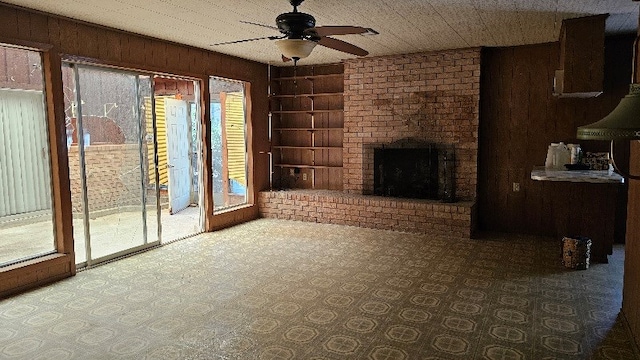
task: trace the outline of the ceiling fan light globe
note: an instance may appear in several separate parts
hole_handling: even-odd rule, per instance
[[[280,50],[281,54],[288,58],[293,59],[301,59],[305,58],[309,56],[316,45],[314,41],[299,39],[284,39],[276,41],[276,44]]]

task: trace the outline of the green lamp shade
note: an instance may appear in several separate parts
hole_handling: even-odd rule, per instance
[[[620,140],[624,139],[633,140],[640,140],[640,84],[631,84],[629,94],[624,97],[613,111],[602,119],[594,123],[579,127],[577,131],[577,138],[583,140]]]

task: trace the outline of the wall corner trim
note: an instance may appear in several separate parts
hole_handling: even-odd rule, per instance
[[[636,342],[635,338],[630,325],[626,316],[623,309],[621,309],[620,312],[620,316],[622,320],[622,322],[628,334],[630,335],[632,348],[635,356],[636,358],[640,359],[640,344]]]

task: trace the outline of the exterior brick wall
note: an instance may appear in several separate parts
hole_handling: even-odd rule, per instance
[[[356,226],[370,228],[421,233],[431,233],[452,236],[471,237],[474,226],[475,211],[474,202],[443,203],[436,201],[379,197],[380,196],[351,195],[336,191],[292,190],[288,191],[266,191],[259,194],[258,201],[261,217]]]
[[[344,132],[343,155],[343,190],[351,194],[371,194],[373,190],[373,148],[405,139],[411,139],[432,143],[440,148],[453,149],[455,154],[456,196],[463,200],[473,201],[476,197],[480,83],[480,48],[392,56],[346,60],[344,70]]]
[[[117,145],[90,145],[85,150],[89,207],[90,211],[97,211],[108,210],[130,205],[135,206],[140,206],[141,188],[140,170],[138,165],[140,161],[138,144],[121,144]],[[69,164],[73,211],[77,213],[82,211],[82,187],[80,175],[78,146],[71,146],[69,150]]]

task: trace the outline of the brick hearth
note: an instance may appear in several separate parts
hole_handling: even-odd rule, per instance
[[[474,202],[467,201],[454,203],[442,203],[438,201],[410,199],[391,198],[376,196],[346,194],[338,191],[320,190],[263,191],[259,195],[259,206],[262,217],[282,219],[356,226],[370,228],[422,233],[431,233],[443,235],[470,237],[474,226]]]

